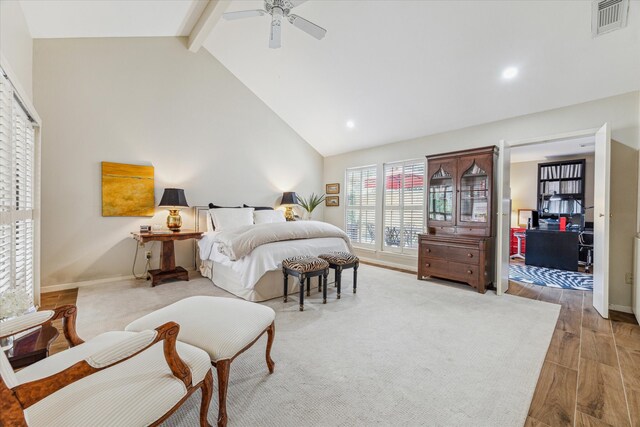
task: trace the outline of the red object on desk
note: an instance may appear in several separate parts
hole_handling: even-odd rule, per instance
[[[560,231],[566,231],[567,219],[566,217],[561,217],[559,220],[559,227]]]
[[[510,255],[513,255],[517,253],[517,239],[514,235],[514,233],[518,232],[522,232],[522,233],[526,232],[526,228],[511,228],[510,233]],[[522,253],[525,254],[526,252],[526,241],[527,240],[523,239],[522,244]]]

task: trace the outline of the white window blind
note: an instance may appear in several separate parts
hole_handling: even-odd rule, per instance
[[[376,233],[375,227],[376,217],[376,193],[377,189],[376,166],[363,167],[347,169],[345,178],[346,196],[346,218],[345,222],[346,226],[346,231],[352,241],[357,244],[374,245]]]
[[[35,152],[34,127],[29,117],[15,96],[10,82],[0,72],[0,294],[9,289],[22,289],[28,293],[33,301],[34,283],[34,174]]]
[[[383,218],[383,249],[391,251],[405,253],[415,253],[418,246],[418,233],[424,232],[425,216],[425,160],[412,160],[410,161],[390,163],[384,165]]]

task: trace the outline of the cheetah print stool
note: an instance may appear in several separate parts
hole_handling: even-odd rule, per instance
[[[356,294],[357,282],[357,272],[359,265],[359,258],[348,252],[337,251],[319,255],[320,258],[328,262],[330,268],[335,270],[335,281],[337,288],[337,298],[340,299],[341,293],[341,278],[342,270],[350,268],[354,268],[353,277],[353,293]]]
[[[304,299],[305,279],[307,286],[307,296],[310,296],[310,289],[311,277],[318,277],[319,285],[319,291],[322,287],[323,295],[323,303],[326,303],[327,287],[327,279],[329,271],[329,263],[322,259],[309,256],[293,256],[282,261],[284,280],[284,302],[288,301],[288,276],[291,275],[299,278],[300,284],[300,311],[304,311]]]

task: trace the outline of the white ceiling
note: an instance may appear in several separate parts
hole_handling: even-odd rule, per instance
[[[265,17],[234,21],[220,21],[204,46],[294,129],[323,155],[330,155],[564,106],[640,89],[640,2],[632,2],[628,28],[593,39],[591,33],[591,1],[348,1],[310,1],[296,8],[294,12],[329,30],[323,41],[316,40],[283,22],[282,49],[268,50],[269,19]],[[261,1],[234,1],[227,11],[260,8]],[[521,71],[516,79],[504,82],[500,73],[508,66],[517,66]],[[349,119],[355,122],[354,130],[344,126]]]
[[[207,4],[207,0],[37,0],[24,0],[20,2],[30,31],[33,38],[117,37],[172,36],[188,35],[200,14]]]
[[[265,17],[218,22],[204,46],[285,121],[323,155],[330,155],[564,106],[640,89],[640,2],[631,2],[628,28],[596,38],[591,37],[591,1],[524,1],[312,0],[296,8],[295,13],[329,30],[320,42],[283,21],[282,49],[268,49],[269,19]],[[106,37],[187,35],[206,4],[202,1],[186,0],[109,0],[35,1],[21,1],[32,37]],[[260,0],[234,0],[227,11],[263,8]],[[502,69],[516,65],[521,73],[509,82],[501,78]],[[351,130],[345,124],[351,119],[356,126]]]
[[[530,145],[513,147],[511,150],[511,162],[515,163],[546,160],[553,161],[554,158],[576,155],[583,155],[595,152],[595,136],[586,137],[540,143]]]

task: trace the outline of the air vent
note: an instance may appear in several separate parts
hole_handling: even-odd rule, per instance
[[[622,28],[626,26],[629,6],[629,0],[593,0],[592,23],[592,31],[594,37]]]

